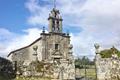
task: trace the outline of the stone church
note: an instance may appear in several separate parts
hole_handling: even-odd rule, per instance
[[[72,50],[73,46],[70,43],[70,37],[68,33],[63,33],[63,29],[62,22],[63,20],[61,15],[60,17],[60,11],[55,8],[53,8],[49,15],[48,22],[49,20],[48,31],[49,31],[47,34],[43,28],[43,32],[40,34],[40,38],[39,38],[33,42],[29,45],[13,51],[8,54],[8,58],[13,62],[16,62],[18,67],[19,64],[23,65],[28,66],[34,61],[39,61],[45,63],[49,63],[53,64],[53,78],[60,79],[75,80],[75,72],[74,59]],[[57,64],[58,66],[59,67],[54,67],[54,64]]]

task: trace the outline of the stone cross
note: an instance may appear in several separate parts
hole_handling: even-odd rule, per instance
[[[54,0],[54,8],[56,8],[56,0]]]

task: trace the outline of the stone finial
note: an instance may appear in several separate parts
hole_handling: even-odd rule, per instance
[[[52,15],[53,14],[49,13],[49,17],[52,17]]]
[[[62,16],[60,14],[59,18],[62,19]]]
[[[41,32],[45,33],[45,27],[43,25],[43,31]]]
[[[100,45],[96,43],[95,42],[94,46],[96,50],[96,52],[95,50],[96,54],[100,52],[99,51]]]
[[[69,49],[72,49],[73,47],[73,45],[71,43],[69,46]]]
[[[100,45],[99,47],[99,44],[95,43],[95,45],[94,43],[95,49],[99,49]]]
[[[37,51],[38,47],[39,46],[33,46],[33,50],[36,51]]]
[[[69,30],[67,30],[67,36],[69,36]]]
[[[34,58],[35,56],[35,61],[39,61],[38,60],[37,54],[38,56],[37,52],[38,46],[36,44],[34,47],[33,45],[33,49],[35,52],[33,54]]]

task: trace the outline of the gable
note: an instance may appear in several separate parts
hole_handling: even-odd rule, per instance
[[[27,48],[31,46],[43,38],[41,37],[37,39],[29,45],[16,50],[10,52],[7,57],[9,57],[11,54],[21,50]]]

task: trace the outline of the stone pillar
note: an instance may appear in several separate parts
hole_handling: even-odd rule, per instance
[[[53,18],[52,20],[51,14],[48,19],[49,21],[49,32],[52,32],[53,22]]]
[[[63,22],[61,15],[60,17],[59,25],[60,31],[61,34],[62,32],[62,20]]]

